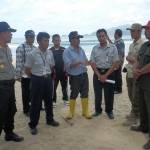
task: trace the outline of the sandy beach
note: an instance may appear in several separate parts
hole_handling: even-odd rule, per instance
[[[130,112],[130,105],[127,93],[125,78],[125,74],[123,74],[123,93],[121,94],[115,95],[114,109],[115,119],[113,120],[109,120],[104,111],[101,116],[94,118],[91,120],[84,119],[81,115],[81,109],[80,100],[78,97],[76,109],[76,114],[75,118],[71,121],[71,125],[62,118],[65,117],[68,107],[64,106],[63,104],[61,90],[60,85],[57,91],[58,95],[57,106],[58,107],[54,108],[55,119],[60,122],[60,127],[56,128],[46,125],[45,116],[45,112],[42,110],[40,120],[38,127],[39,133],[35,136],[31,135],[29,131],[28,124],[29,118],[25,117],[22,111],[22,105],[20,83],[16,81],[16,91],[17,107],[18,111],[15,117],[15,131],[21,135],[26,139],[20,143],[9,142],[5,142],[3,138],[4,136],[4,132],[0,138],[0,150],[26,150],[24,149],[33,150],[92,150],[142,150],[142,146],[147,140],[147,134],[137,133],[130,131],[128,127],[121,126],[125,120],[125,116]],[[89,96],[90,102],[90,108],[92,114],[94,111],[94,95],[92,79],[93,72],[89,67],[88,69],[90,88]]]

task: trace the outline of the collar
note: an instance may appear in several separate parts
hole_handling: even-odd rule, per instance
[[[122,38],[119,38],[114,41],[117,42],[118,42],[122,40]]]
[[[37,49],[37,53],[44,54],[46,54],[48,50],[48,49],[44,52],[39,49],[38,47]]]
[[[135,42],[132,43],[135,45],[140,44],[142,41],[142,39],[140,38]]]
[[[76,51],[76,49],[70,45],[69,47],[72,51]],[[79,50],[80,52],[81,48],[79,45]]]
[[[98,44],[98,48],[104,49],[109,48],[110,48],[110,43],[109,45],[108,41],[106,47],[101,47],[100,43]]]

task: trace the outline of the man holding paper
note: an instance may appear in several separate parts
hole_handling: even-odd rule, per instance
[[[99,44],[93,47],[90,60],[91,60],[91,65],[94,72],[93,81],[95,97],[95,114],[94,112],[93,116],[99,116],[102,112],[101,104],[102,102],[102,89],[104,89],[105,105],[105,111],[110,119],[114,119],[113,110],[114,92],[114,84],[107,82],[110,80],[114,80],[114,69],[117,67],[119,58],[118,59],[118,54],[117,49],[114,45],[110,44],[108,44],[107,39],[107,33],[105,29],[99,29],[96,34],[99,41]]]

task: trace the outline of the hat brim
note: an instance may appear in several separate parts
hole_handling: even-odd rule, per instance
[[[150,26],[145,26],[147,25],[143,26],[141,27],[143,28],[150,28]]]
[[[81,35],[78,35],[77,38],[83,38],[85,36]]]
[[[126,30],[134,30],[131,28],[126,28]]]
[[[10,28],[6,31],[15,32],[18,30],[11,28]]]

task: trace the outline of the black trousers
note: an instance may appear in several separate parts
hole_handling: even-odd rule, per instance
[[[143,131],[144,130],[145,130],[149,132],[149,137],[150,135],[150,89],[143,89],[139,84],[139,102],[140,106],[139,104],[140,114],[140,125]]]
[[[25,113],[29,112],[31,99],[30,90],[30,78],[23,78],[22,76],[21,81],[22,96],[23,110],[24,114]]]
[[[59,82],[60,82],[62,90],[63,98],[64,101],[68,101],[67,87],[68,81],[68,77],[64,74],[66,73],[57,73],[56,75],[56,79],[52,82],[54,82],[54,91],[53,98],[53,102],[56,102],[57,98],[57,96],[56,92]]]
[[[76,75],[78,76],[69,75],[69,80],[71,91],[70,95],[70,99],[75,99],[77,98],[79,93],[80,93],[80,97],[83,98],[88,98],[89,84],[88,78],[88,74],[86,73],[82,73],[84,74]]]
[[[120,92],[122,92],[122,67],[121,66],[116,70],[114,71],[115,81],[115,89],[113,90]]]
[[[15,81],[13,80],[4,80],[6,81],[2,80],[4,81],[0,81],[0,136],[2,131],[4,128],[5,133],[8,134],[6,133],[11,133],[13,131],[14,127],[14,117],[17,110],[16,107],[16,103],[15,103],[16,101],[15,96],[14,85]]]
[[[49,122],[53,121],[53,115],[52,98],[52,90],[53,90],[52,86],[52,82],[51,75],[48,75],[48,77],[41,77],[33,75],[31,77],[31,101],[30,116],[30,120],[29,124],[30,128],[35,128],[38,124],[40,116],[40,112],[42,104],[42,100],[44,100],[45,109],[46,115],[46,121]]]
[[[95,74],[94,73],[93,80],[94,91],[95,97],[95,112],[101,113],[102,111],[102,106],[101,108],[102,100],[102,91],[104,88],[104,92],[105,106],[105,112],[109,113],[113,111],[114,94],[114,85],[110,83],[103,83],[99,80],[98,79],[97,75]],[[113,80],[114,80],[114,73],[113,73],[107,78]],[[100,70],[99,71],[101,74]]]

